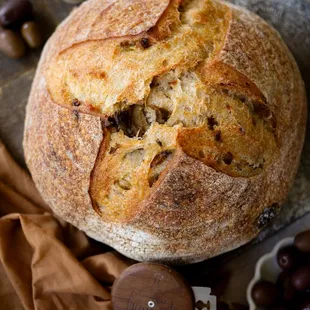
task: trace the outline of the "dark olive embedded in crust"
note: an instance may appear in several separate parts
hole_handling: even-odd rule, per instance
[[[156,155],[151,163],[150,167],[152,168],[161,164],[173,153],[173,151],[167,150],[165,151],[164,151]]]
[[[219,125],[218,124],[218,123],[214,117],[212,115],[210,118],[209,116],[207,120],[208,126],[208,127],[210,130],[214,130],[215,126]]]
[[[150,47],[151,44],[149,39],[147,38],[142,38],[140,41],[140,45],[143,46],[141,47],[145,49]]]
[[[232,162],[234,158],[233,154],[229,152],[228,152],[224,154],[222,158],[224,162],[226,165],[230,165]]]

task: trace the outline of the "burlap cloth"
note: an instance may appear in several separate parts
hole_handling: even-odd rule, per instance
[[[102,309],[112,309],[110,291],[113,282],[131,262],[107,247],[90,239],[82,232],[52,215],[51,211],[41,198],[28,174],[16,164],[0,140],[0,279],[0,310],[31,309],[47,310],[64,309]]]

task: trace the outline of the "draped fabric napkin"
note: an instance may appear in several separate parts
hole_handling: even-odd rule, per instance
[[[88,238],[85,234],[55,216],[41,198],[28,174],[16,164],[0,140],[0,297],[0,309],[6,310],[27,309],[51,310],[60,309],[112,309],[110,292],[112,283],[131,262],[106,246]]]

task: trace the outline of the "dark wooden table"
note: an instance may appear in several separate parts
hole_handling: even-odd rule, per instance
[[[0,138],[7,146],[19,164],[25,167],[22,148],[22,141],[25,111],[26,103],[41,50],[36,51],[29,51],[25,58],[17,61],[0,54]],[[302,226],[310,228],[310,217],[305,215],[310,211],[310,138],[307,134],[306,141],[296,182],[281,213],[273,225],[265,230],[253,243],[235,251],[209,261],[180,269],[192,284],[207,285],[213,277],[210,271],[211,267],[215,271],[224,261],[228,267],[232,262],[245,257],[246,253],[253,253],[253,249],[258,247],[252,244],[264,240],[303,216]],[[247,7],[254,11],[271,23],[281,34],[296,58],[305,81],[309,95],[310,91],[310,0],[234,0],[233,2]],[[33,0],[36,12],[36,17],[48,37],[59,23],[67,16],[74,6],[59,0]],[[294,226],[294,232],[298,230],[298,225]],[[1,5],[5,0],[0,0]],[[271,247],[269,242],[267,248]],[[252,267],[254,260],[252,259]]]
[[[41,50],[28,50],[27,56],[20,60],[12,60],[0,53],[0,137],[17,161],[25,167],[22,148],[22,141],[25,112],[25,108],[36,67],[40,57]],[[40,23],[45,34],[46,38],[51,34],[59,23],[67,16],[74,6],[66,3],[60,0],[32,0],[36,13],[36,18]],[[4,4],[5,0],[0,0],[0,5]]]

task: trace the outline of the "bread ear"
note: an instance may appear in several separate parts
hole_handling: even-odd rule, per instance
[[[81,5],[81,8],[75,9],[65,22],[59,27],[57,35],[58,37],[58,54],[73,46],[88,41],[105,40],[114,38],[135,36],[145,32],[154,27],[172,1],[170,0],[159,0],[155,1],[149,0],[128,0],[124,1],[106,0],[89,0]]]

